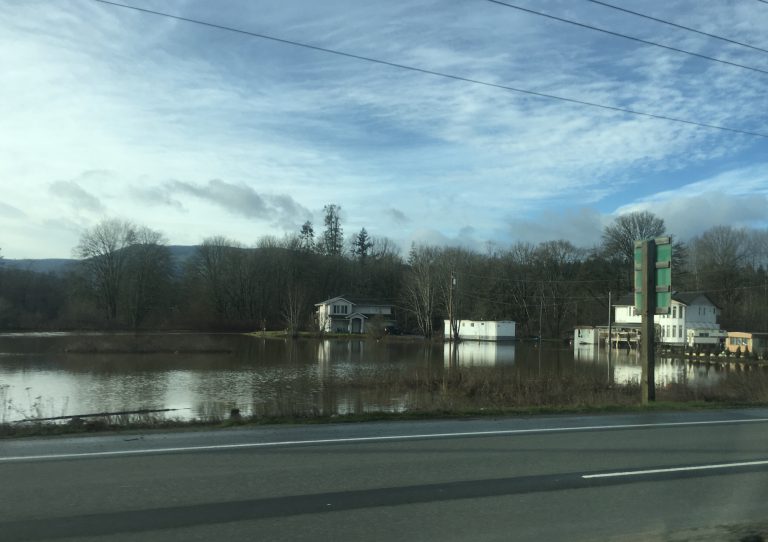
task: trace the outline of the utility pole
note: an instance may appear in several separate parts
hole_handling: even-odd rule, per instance
[[[642,355],[641,396],[642,405],[655,401],[655,331],[654,318],[656,311],[656,246],[654,240],[646,240],[641,242],[642,263],[641,282],[642,303],[641,308],[641,351]]]
[[[655,400],[655,314],[669,314],[672,295],[672,246],[670,237],[660,237],[653,240],[635,241],[634,268],[635,306],[641,313],[641,349],[642,357],[641,398],[643,405]]]
[[[452,269],[450,273],[449,296],[448,306],[449,316],[449,330],[450,338],[454,341],[458,341],[458,331],[455,325],[456,318],[455,316],[454,295],[454,291],[457,282],[455,274]]]
[[[608,295],[608,357],[608,371],[610,376],[610,372],[612,357],[612,292],[613,291],[609,290]]]
[[[539,343],[541,343],[542,337],[542,332],[543,310],[543,303],[544,299],[543,292],[543,283],[542,285],[542,290],[540,294],[540,302],[539,325],[539,332],[538,337]]]

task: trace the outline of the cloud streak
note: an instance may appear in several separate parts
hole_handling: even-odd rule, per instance
[[[50,184],[50,192],[56,196],[65,199],[77,210],[83,210],[95,213],[100,213],[104,211],[105,207],[99,199],[85,190],[76,181],[57,181]]]
[[[235,184],[226,182],[219,179],[213,179],[204,184],[198,184],[189,182],[174,180],[167,182],[164,187],[167,195],[172,196],[188,195],[216,205],[230,213],[250,219],[265,221],[289,227],[299,223],[311,216],[311,212],[294,200],[291,196],[283,194],[262,194],[244,184]]]

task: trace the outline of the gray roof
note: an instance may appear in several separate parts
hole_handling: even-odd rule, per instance
[[[704,293],[690,292],[672,292],[672,299],[687,306],[691,305],[698,298],[702,297],[708,301],[712,305],[719,309],[720,307],[715,303],[712,300],[709,296]],[[630,306],[634,305],[634,295],[632,292],[621,297],[614,305],[617,306]]]

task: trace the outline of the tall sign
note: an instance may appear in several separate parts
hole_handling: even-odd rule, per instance
[[[634,287],[635,307],[641,316],[641,342],[642,364],[641,389],[643,405],[655,399],[655,336],[654,315],[659,314],[669,314],[671,302],[671,260],[672,252],[669,236],[652,240],[636,241],[634,253]]]
[[[669,314],[671,309],[671,276],[672,246],[669,237],[661,237],[653,240],[643,241],[635,241],[634,258],[634,296],[635,308],[638,313],[642,313],[645,291],[655,292],[655,314]],[[644,288],[643,275],[646,265],[643,260],[643,243],[654,243],[653,259],[649,263],[654,272],[654,284],[652,289]]]

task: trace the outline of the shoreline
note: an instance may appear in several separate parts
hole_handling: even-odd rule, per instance
[[[158,418],[132,421],[128,419],[121,423],[102,417],[89,421],[73,416],[77,423],[46,423],[31,421],[0,424],[0,440],[24,438],[84,436],[98,434],[129,434],[152,432],[215,430],[237,427],[250,427],[296,425],[320,425],[342,423],[359,423],[370,422],[469,419],[482,418],[506,418],[590,414],[606,414],[665,412],[690,412],[712,410],[764,408],[768,406],[768,402],[708,401],[660,401],[648,404],[605,404],[601,405],[545,406],[460,409],[418,410],[399,412],[374,412],[358,414],[307,416],[296,415],[235,417],[205,420],[199,419],[187,420]]]

